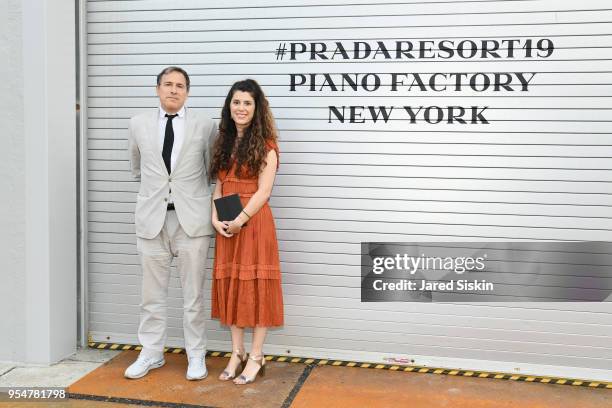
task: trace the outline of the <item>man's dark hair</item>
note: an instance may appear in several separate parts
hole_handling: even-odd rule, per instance
[[[186,87],[187,91],[189,91],[190,85],[190,79],[186,71],[183,69],[179,67],[175,66],[171,66],[164,68],[157,76],[157,86],[161,86],[161,81],[163,76],[172,72],[178,72],[182,74],[185,78],[186,82]]]

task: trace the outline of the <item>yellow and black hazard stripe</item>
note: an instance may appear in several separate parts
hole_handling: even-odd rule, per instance
[[[266,360],[271,361],[291,363],[297,363],[315,366],[324,366],[322,365],[366,368],[407,372],[457,376],[479,378],[487,378],[526,382],[579,386],[591,388],[603,388],[612,389],[612,383],[608,382],[554,377],[535,376],[493,372],[463,370],[438,368],[409,365],[402,365],[384,364],[338,360],[309,358],[288,356],[267,355]],[[119,344],[95,342],[90,342],[89,347],[97,349],[112,350],[141,350],[141,346],[125,344]],[[206,356],[217,357],[230,357],[232,352],[208,351]],[[164,352],[175,354],[185,354],[185,348],[166,348]]]

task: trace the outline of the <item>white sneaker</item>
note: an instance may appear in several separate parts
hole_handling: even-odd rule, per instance
[[[135,379],[143,377],[152,369],[162,367],[165,363],[163,356],[159,360],[152,358],[141,355],[140,354],[136,361],[127,368],[124,374],[125,378]]]
[[[203,379],[207,377],[208,373],[205,362],[205,357],[192,357],[194,358],[189,358],[188,365],[186,376],[186,380],[199,380]]]

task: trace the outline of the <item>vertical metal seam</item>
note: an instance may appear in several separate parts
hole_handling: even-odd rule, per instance
[[[87,47],[86,4],[86,0],[75,0],[76,47],[76,73],[77,93],[76,97],[78,106],[77,114],[77,154],[78,158],[77,177],[77,210],[78,229],[77,234],[78,240],[77,257],[79,263],[77,271],[78,292],[78,320],[77,325],[78,329],[77,338],[78,344],[82,347],[86,347],[88,343],[88,262],[87,240],[88,238],[87,217],[87,128]]]

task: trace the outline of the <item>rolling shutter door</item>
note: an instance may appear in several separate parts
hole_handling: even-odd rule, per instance
[[[126,150],[128,117],[158,105],[153,81],[164,65],[180,65],[190,73],[192,84],[188,106],[218,119],[225,95],[233,81],[249,77],[257,79],[268,95],[280,132],[281,163],[271,202],[278,230],[287,325],[269,333],[266,352],[305,356],[380,361],[388,357],[413,357],[415,364],[605,378],[612,364],[612,310],[609,303],[507,303],[475,304],[360,303],[360,251],[361,241],[612,240],[611,96],[612,92],[612,12],[607,1],[434,1],[340,2],[261,0],[250,2],[227,1],[218,6],[194,0],[169,3],[161,0],[89,1],[88,7],[88,184],[89,334],[94,341],[136,343],[141,273],[135,245],[133,214],[137,184],[130,176]],[[554,55],[549,58],[414,60],[314,61],[277,59],[274,52],[282,43],[300,42],[347,43],[358,41],[501,39],[551,38],[555,43]],[[290,73],[388,73],[392,72],[537,72],[527,92],[329,91],[288,90]],[[487,106],[488,125],[432,124],[402,120],[356,124],[329,123],[328,105]],[[169,303],[169,345],[182,346],[182,303],[179,279],[173,270]],[[206,323],[210,349],[229,349],[229,332],[214,320]],[[205,287],[207,315],[210,311],[210,278]]]

